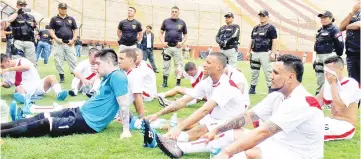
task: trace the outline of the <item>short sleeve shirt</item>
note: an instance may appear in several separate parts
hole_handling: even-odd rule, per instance
[[[88,59],[84,60],[78,64],[74,70],[76,72],[80,72],[81,75],[85,78],[89,77],[92,73],[93,73],[91,69],[91,65]]]
[[[193,76],[188,75],[184,70],[183,75],[183,76],[190,81],[191,84],[193,88],[202,80],[203,80],[204,75],[203,68],[204,67],[198,66],[197,69],[198,70],[196,74]]]
[[[57,37],[64,40],[69,40],[73,39],[73,30],[78,29],[76,22],[74,18],[70,16],[66,16],[65,18],[62,18],[58,15],[51,19],[49,25],[50,29],[53,29],[55,32],[56,37]]]
[[[241,71],[237,69],[232,67],[228,67],[228,75],[230,79],[230,80],[235,81],[233,82],[237,85],[241,83],[243,84],[243,94],[245,98],[245,102],[248,108],[249,105],[250,107],[250,98],[248,92],[248,90],[249,86],[247,81],[244,75]]]
[[[143,80],[144,90],[145,93],[151,95],[149,96],[153,97],[157,94],[156,77],[155,73],[154,73],[153,69],[150,64],[149,65],[146,61],[142,60],[139,65],[138,65],[136,69],[140,70],[140,71],[143,76],[141,77],[145,80]]]
[[[187,28],[186,24],[183,20],[179,19],[173,19],[169,18],[169,19],[164,20],[162,24],[161,29],[163,31],[165,31],[165,42],[172,43],[177,43],[182,41],[182,35],[187,34]]]
[[[135,69],[132,70],[128,72],[126,72],[127,77],[129,85],[128,90],[130,98],[130,103],[133,103],[134,99],[134,94],[138,93],[143,94],[144,88],[144,79],[142,78],[143,76],[141,70],[135,68]]]
[[[51,38],[48,30],[41,30],[39,33],[40,41],[42,41],[50,44],[51,42],[50,43]]]
[[[136,43],[137,41],[138,33],[142,31],[142,26],[140,22],[135,19],[134,19],[131,21],[130,21],[127,19],[120,21],[120,22],[118,26],[119,31],[120,29],[122,36],[121,34],[120,44],[130,44],[132,45]]]
[[[111,73],[103,78],[101,85],[97,94],[85,102],[83,106],[80,109],[83,117],[88,125],[93,129],[98,132],[104,129],[114,118],[116,114],[119,109],[119,106],[116,98],[125,95],[128,93],[128,81],[124,72],[119,70],[116,70]]]
[[[276,39],[277,37],[277,33],[276,29],[273,25],[269,24],[266,25],[262,26],[257,26],[254,28],[253,29],[251,35],[252,40],[253,38],[253,34],[256,30],[257,27],[257,30],[261,30],[262,28],[267,27],[267,25],[269,25],[269,26],[266,37],[270,39]]]

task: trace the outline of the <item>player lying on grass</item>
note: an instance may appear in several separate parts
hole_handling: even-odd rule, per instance
[[[350,139],[354,136],[355,132],[355,127],[357,123],[358,103],[361,97],[359,85],[357,81],[352,78],[344,77],[344,63],[341,57],[337,56],[333,56],[328,58],[324,61],[325,69],[325,76],[326,80],[321,91],[317,96],[318,101],[322,105],[330,105],[331,110],[331,114],[329,117],[325,117],[324,121],[325,123],[325,133],[324,140],[326,141],[335,140]]]
[[[241,92],[236,86],[233,81],[228,78],[224,73],[224,69],[226,66],[226,57],[220,53],[212,53],[206,58],[206,62],[204,65],[204,71],[210,76],[203,80],[191,91],[190,95],[186,95],[169,106],[157,113],[146,118],[152,121],[161,116],[178,110],[186,106],[187,103],[194,99],[202,99],[207,96],[207,102],[201,107],[188,117],[182,121],[178,122],[178,125],[171,129],[166,135],[168,137],[176,141],[183,142],[194,141],[220,124],[240,114],[245,114],[245,102],[244,97]],[[145,146],[151,147],[155,146],[156,133],[154,129],[150,128],[149,121],[143,120],[143,126]]]
[[[81,62],[80,62],[74,70],[73,73],[75,77],[73,79],[71,85],[71,90],[69,91],[69,95],[72,96],[77,96],[78,92],[82,92],[85,94],[89,97],[90,97],[98,90],[100,83],[100,79],[99,75],[96,74],[92,68],[95,64],[95,59],[94,57],[98,50],[94,48],[93,48],[89,50],[88,55],[88,59]]]
[[[95,95],[84,103],[81,107],[62,109],[62,110],[49,113],[41,113],[33,117],[19,120],[8,123],[1,124],[1,137],[35,137],[47,135],[56,136],[70,135],[76,133],[97,133],[103,130],[113,119],[119,109],[121,110],[121,116],[123,123],[123,131],[120,137],[123,138],[131,137],[129,129],[129,105],[127,93],[128,93],[128,82],[126,76],[123,71],[119,70],[117,54],[112,49],[105,49],[95,55],[95,63],[94,68],[101,78],[103,76],[99,90]]]
[[[30,99],[31,95],[36,95],[41,96],[53,89],[56,95],[57,99],[61,101],[66,99],[68,95],[67,91],[61,89],[61,87],[59,83],[54,75],[49,75],[41,79],[38,72],[32,63],[26,58],[22,58],[11,60],[9,56],[1,53],[1,69],[0,73],[3,79],[0,83],[2,87],[7,88],[11,88],[9,87],[15,86],[15,90],[13,96],[17,102],[24,103],[26,99]]]
[[[221,152],[214,158],[218,159],[231,158],[237,159],[256,158],[271,159],[280,158],[294,159],[309,158],[323,158],[324,143],[323,140],[323,113],[320,106],[317,101],[302,85],[303,65],[301,59],[292,55],[281,55],[273,66],[272,81],[272,88],[275,92],[270,94],[253,108],[246,113],[238,116],[231,120],[212,129],[198,140],[193,142],[181,142],[174,140],[168,136],[158,136],[157,143],[160,149],[169,156],[178,158],[185,154],[200,152],[210,152],[210,148],[215,144],[222,148]],[[252,130],[246,130],[243,126],[252,124],[252,121],[261,119],[267,122]],[[213,140],[217,134],[219,138],[217,141]]]

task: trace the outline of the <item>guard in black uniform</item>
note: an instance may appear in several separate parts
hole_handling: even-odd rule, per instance
[[[251,41],[249,44],[249,51],[247,55],[250,60],[251,74],[252,74],[251,79],[251,84],[249,94],[256,94],[256,86],[258,82],[258,79],[261,66],[262,66],[265,76],[269,93],[271,92],[271,71],[272,73],[270,62],[270,58],[275,59],[277,43],[277,32],[274,26],[268,23],[269,15],[268,11],[262,10],[258,13],[260,24],[254,27],[251,34]]]
[[[17,12],[16,12],[11,16],[9,21],[12,28],[14,40],[14,46],[18,49],[22,50],[24,52],[25,58],[26,58],[31,61],[34,65],[36,65],[35,44],[34,46],[35,37],[34,30],[36,27],[36,22],[34,17],[27,12],[31,12],[29,8],[26,8],[27,4],[25,0],[18,0],[17,3]],[[21,56],[17,55],[14,55],[13,58],[18,58]]]
[[[325,78],[324,75],[324,60],[331,56],[333,56],[335,51],[338,56],[342,56],[344,48],[344,44],[342,34],[338,28],[338,27],[333,24],[335,20],[333,17],[332,13],[329,11],[325,11],[317,16],[321,18],[322,27],[317,31],[315,44],[314,49],[316,53],[316,60],[314,63],[314,68],[316,73],[317,79],[317,84],[318,86],[316,92],[316,96],[320,91],[320,90],[324,83]]]
[[[240,28],[239,25],[233,23],[234,17],[233,13],[229,12],[223,17],[225,17],[226,25],[223,25],[219,30],[216,36],[216,41],[219,45],[221,49],[221,51],[228,59],[228,64],[233,67],[237,68],[237,53],[239,41],[240,32]]]
[[[129,7],[128,10],[128,15],[127,19],[120,21],[119,26],[118,24],[117,34],[120,40],[118,41],[119,45],[119,52],[120,50],[129,49],[133,49],[137,47],[137,43],[138,45],[142,39],[142,35],[143,35],[142,31],[142,27],[140,22],[135,19],[134,18],[136,11],[137,10],[133,7]]]
[[[361,17],[360,10],[360,3],[357,3],[353,8],[353,9],[341,23],[340,28],[341,32],[342,31],[346,30],[346,42],[345,44],[346,48],[347,62],[347,66],[349,77],[353,78],[360,83],[361,83],[360,78],[360,21]]]
[[[188,37],[187,36],[187,29],[186,24],[183,20],[179,18],[179,8],[175,6],[175,7],[172,8],[171,13],[171,18],[165,19],[162,24],[160,34],[160,40],[162,44],[164,49],[163,54],[164,65],[163,72],[163,82],[162,87],[168,87],[167,84],[168,77],[170,72],[171,65],[171,58],[173,58],[175,67],[175,73],[177,81],[176,86],[180,86],[182,71],[183,66],[182,47],[186,41]],[[163,38],[164,31],[165,33],[164,37]]]

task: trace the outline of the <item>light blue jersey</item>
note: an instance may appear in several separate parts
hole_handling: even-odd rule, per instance
[[[124,72],[119,70],[117,70],[104,77],[101,83],[98,93],[88,100],[84,104],[80,109],[83,117],[88,125],[93,129],[98,132],[104,129],[114,118],[116,114],[119,109],[119,106],[116,98],[124,95],[128,93],[128,83],[127,78]]]

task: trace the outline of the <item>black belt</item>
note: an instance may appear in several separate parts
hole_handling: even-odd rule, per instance
[[[169,41],[167,45],[170,47],[174,47],[177,46],[178,43],[177,42],[175,43],[169,43]]]
[[[122,45],[128,46],[132,46],[136,44],[137,43],[123,43]]]
[[[16,40],[24,41],[28,41],[32,42],[34,40],[31,38],[21,37],[23,38],[13,38]]]

